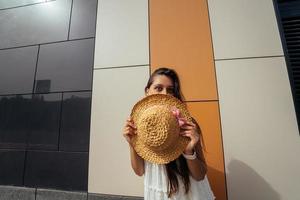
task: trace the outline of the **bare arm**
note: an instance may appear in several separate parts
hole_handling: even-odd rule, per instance
[[[134,171],[138,176],[142,176],[144,173],[144,161],[136,152],[132,146],[132,138],[136,132],[136,128],[131,118],[128,118],[125,124],[123,132],[123,135],[126,139],[129,144],[130,152],[131,165]]]
[[[196,159],[192,160],[186,159],[189,170],[190,173],[193,178],[198,181],[203,180],[207,172],[207,166],[204,158],[202,148],[201,150],[200,142],[195,148],[196,155],[197,155]],[[189,154],[191,155],[194,153],[192,152],[185,152],[185,154]]]
[[[205,176],[207,172],[207,167],[202,149],[201,140],[202,136],[200,135],[202,134],[199,126],[195,120],[194,119],[192,123],[187,122],[182,128],[182,134],[187,137],[191,139],[184,152],[184,153],[188,155],[192,155],[195,151],[197,156],[196,159],[190,160],[191,159],[186,159],[189,170],[190,173],[193,178],[198,181],[202,180]]]
[[[133,148],[134,147],[130,146],[130,153],[131,161],[131,165],[136,175],[141,176],[144,174],[144,161],[136,152]]]

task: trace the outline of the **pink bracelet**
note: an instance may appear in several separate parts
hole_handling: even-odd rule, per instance
[[[196,151],[193,151],[195,152],[191,155],[186,154],[182,153],[182,154],[185,159],[192,160],[196,159],[197,155],[196,157]]]

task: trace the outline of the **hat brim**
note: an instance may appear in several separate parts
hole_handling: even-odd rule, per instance
[[[161,151],[158,153],[147,147],[140,139],[139,134],[139,130],[137,130],[137,135],[134,136],[132,140],[133,144],[133,147],[139,156],[148,161],[153,163],[160,164],[165,164],[170,162],[174,160],[180,156],[183,152],[189,142],[189,138],[183,136],[179,136],[177,142],[176,140],[176,145],[173,145],[166,149]],[[180,112],[182,117],[186,119],[187,121],[192,122],[192,118],[185,104],[178,99],[170,95],[158,94],[153,94],[155,95],[150,95],[137,102],[134,106],[131,113],[132,118],[134,123],[138,122],[141,114],[148,108],[152,106],[165,106],[169,107],[171,112],[171,108],[176,107]],[[135,125],[139,128],[138,124]]]

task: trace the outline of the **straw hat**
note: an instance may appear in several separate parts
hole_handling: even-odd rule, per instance
[[[172,113],[175,109],[180,112],[180,116],[188,121],[193,121],[186,107],[186,105],[176,98],[170,95],[159,94],[155,94],[146,97],[136,103],[132,109],[131,116],[137,128],[137,133],[132,140],[133,146],[138,155],[150,162],[160,164],[166,164],[178,158],[183,152],[189,141],[189,138],[179,135],[180,129],[178,118]]]

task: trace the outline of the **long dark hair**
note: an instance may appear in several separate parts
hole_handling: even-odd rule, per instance
[[[187,194],[190,189],[189,169],[185,158],[181,155],[180,157],[173,161],[165,165],[168,178],[168,197],[170,197],[178,191],[179,186],[178,177],[181,179],[184,185],[185,189],[185,194],[186,192]],[[155,77],[158,75],[162,75],[166,76],[172,80],[173,84],[173,96],[184,102],[184,98],[182,94],[180,86],[180,82],[177,74],[174,70],[167,68],[159,68],[152,73],[145,88],[145,92],[149,89],[153,82]],[[203,154],[201,144],[203,140],[202,139],[202,134],[199,126],[195,120],[193,120],[197,127],[201,140],[197,145],[195,150],[196,150],[197,155],[198,159],[200,159],[204,165],[205,170],[206,169],[206,165]]]
[[[174,70],[167,68],[158,68],[152,73],[149,79],[145,88],[145,92],[149,89],[153,82],[155,77],[158,75],[164,75],[171,79],[173,83],[173,96],[174,96],[179,99],[179,100],[184,101],[184,98],[182,92],[181,94],[180,82],[177,74]]]

